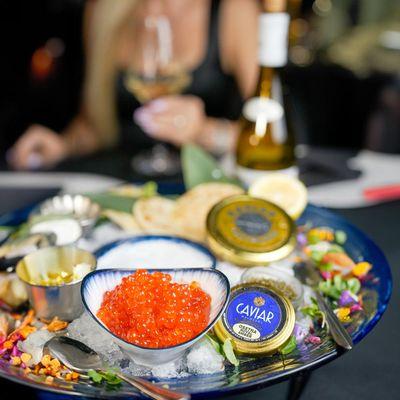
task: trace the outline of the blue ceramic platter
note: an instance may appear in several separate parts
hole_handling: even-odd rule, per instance
[[[169,385],[170,389],[175,389],[181,392],[190,392],[195,399],[208,399],[230,393],[237,393],[259,388],[279,382],[302,370],[316,368],[338,357],[340,353],[329,337],[325,336],[319,345],[307,345],[286,356],[274,356],[242,359],[240,365],[237,369],[228,366],[224,372],[212,375],[194,376],[179,379],[163,380],[160,383]],[[366,235],[342,218],[327,210],[309,205],[300,220],[299,224],[310,223],[315,226],[326,226],[345,231],[347,235],[346,250],[354,260],[366,260],[373,264],[372,274],[374,278],[369,281],[363,288],[363,295],[365,312],[361,313],[358,318],[354,318],[347,328],[355,343],[360,342],[375,326],[383,314],[388,304],[391,292],[392,282],[390,268],[385,257],[381,251]],[[103,388],[94,386],[88,383],[61,383],[57,386],[46,386],[38,377],[25,377],[22,371],[0,360],[0,376],[22,384],[28,385],[36,388],[66,394],[100,398],[121,397],[139,398],[138,394],[128,386],[124,386],[117,392],[109,392]],[[0,219],[0,224],[16,224],[22,222],[28,214],[29,210],[13,213]]]

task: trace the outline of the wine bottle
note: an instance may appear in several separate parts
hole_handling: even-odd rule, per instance
[[[295,163],[295,155],[294,150],[295,144],[293,128],[290,117],[290,108],[286,94],[286,88],[282,84],[282,76],[283,68],[287,63],[288,33],[290,18],[286,11],[286,0],[263,0],[264,12],[260,15],[259,28],[259,52],[260,74],[255,96],[246,101],[242,111],[241,124],[236,151],[237,171],[238,177],[244,184],[249,185],[258,177],[268,172],[283,172],[294,176],[298,176],[298,169]]]

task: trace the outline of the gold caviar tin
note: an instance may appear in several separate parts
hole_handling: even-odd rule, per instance
[[[229,301],[225,311],[213,329],[221,342],[231,337],[233,348],[238,354],[261,355],[274,353],[288,341],[293,332],[295,323],[295,311],[290,301],[285,297],[278,294],[261,284],[246,283],[235,286],[232,290]]]
[[[293,251],[296,245],[295,226],[290,216],[280,207],[268,201],[246,195],[235,195],[227,198],[216,204],[210,211],[207,218],[207,242],[212,251],[220,258],[244,267],[263,265],[285,258]]]

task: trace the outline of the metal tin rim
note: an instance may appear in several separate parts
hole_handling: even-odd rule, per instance
[[[225,341],[228,337],[232,339],[234,348],[237,353],[241,354],[262,355],[276,352],[290,337],[294,329],[295,323],[295,313],[294,308],[290,301],[285,297],[275,292],[262,284],[246,283],[240,284],[232,288],[231,293],[232,295],[236,291],[242,288],[255,288],[259,287],[264,289],[268,292],[271,292],[281,300],[286,312],[287,318],[280,332],[266,342],[257,342],[253,343],[244,341],[232,336],[228,330],[225,327],[222,320],[223,316],[218,321],[214,328],[215,333],[221,341]],[[229,307],[229,302],[227,307]]]
[[[296,245],[295,228],[294,220],[279,206],[266,200],[246,195],[234,195],[222,200],[211,209],[207,217],[206,228],[207,226],[207,242],[212,251],[221,258],[241,266],[248,267],[265,264],[282,259],[289,255],[294,249]],[[277,209],[290,224],[290,232],[285,242],[281,247],[264,252],[254,252],[238,248],[224,240],[215,228],[215,223],[218,212],[228,205],[236,201],[245,200],[249,200],[252,199],[263,202],[270,207]]]

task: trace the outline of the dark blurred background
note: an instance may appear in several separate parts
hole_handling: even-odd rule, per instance
[[[300,142],[316,145],[355,148],[368,147],[379,151],[400,152],[400,9],[398,0],[291,0],[290,5],[292,9],[291,46],[290,55],[291,63],[288,72],[292,92],[297,101],[300,118],[298,135]],[[0,150],[3,161],[5,152],[31,123],[41,123],[59,132],[77,111],[84,70],[82,44],[82,15],[84,0],[40,0],[30,1],[14,0],[0,2],[1,55],[0,130]]]

